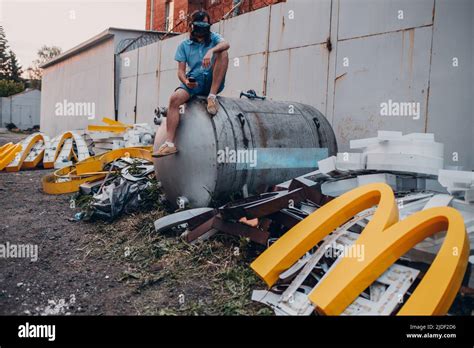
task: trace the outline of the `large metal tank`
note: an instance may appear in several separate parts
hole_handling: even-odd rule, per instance
[[[157,177],[161,182],[167,198],[173,205],[180,196],[188,201],[190,207],[205,207],[211,203],[211,199],[226,200],[232,193],[245,191],[250,194],[260,192],[270,185],[274,185],[317,169],[317,161],[337,153],[337,145],[334,133],[326,118],[314,107],[298,103],[261,100],[239,99],[219,97],[220,107],[218,114],[212,118],[206,113],[206,99],[196,99],[186,104],[177,133],[176,142],[179,152],[175,155],[154,160]],[[156,133],[155,150],[165,139],[166,122],[163,122]]]

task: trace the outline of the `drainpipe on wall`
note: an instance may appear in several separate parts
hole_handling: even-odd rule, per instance
[[[154,9],[154,5],[155,1],[154,0],[150,0],[150,26],[149,30],[154,30],[153,25]]]

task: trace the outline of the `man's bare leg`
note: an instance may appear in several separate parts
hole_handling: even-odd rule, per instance
[[[186,90],[179,88],[172,94],[169,101],[169,105],[167,115],[167,141],[173,143],[175,139],[176,130],[179,124],[179,109],[181,105],[185,103],[189,100],[190,96]]]
[[[212,115],[217,114],[218,104],[216,100],[216,96],[224,78],[228,68],[229,59],[227,50],[216,54],[215,55],[215,59],[213,69],[213,78],[209,96],[208,101],[208,112]]]
[[[210,94],[216,95],[221,85],[228,68],[229,58],[227,50],[216,54],[216,56],[213,68],[213,78],[211,87]]]
[[[177,128],[179,124],[179,119],[180,115],[179,110],[180,106],[189,100],[190,96],[186,90],[179,88],[172,94],[169,101],[169,105],[167,115],[167,135],[165,143],[160,146],[159,150],[151,155],[154,157],[160,157],[169,155],[173,154],[177,152],[176,146],[174,144],[176,133]]]

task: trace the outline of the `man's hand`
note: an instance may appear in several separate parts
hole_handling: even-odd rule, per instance
[[[190,82],[189,79],[186,79],[185,85],[189,88],[192,89],[196,88],[198,85],[198,83],[196,82]]]
[[[206,54],[203,59],[202,64],[203,67],[207,69],[207,67],[208,69],[211,65],[213,54],[213,52],[211,48]]]

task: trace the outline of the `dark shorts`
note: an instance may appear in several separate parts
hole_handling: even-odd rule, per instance
[[[187,91],[191,97],[196,96],[205,96],[207,97],[209,95],[212,84],[212,74],[198,78],[196,78],[198,85],[197,87],[192,89],[188,88],[185,84],[181,83],[180,86],[175,89],[175,91],[179,89],[183,89]],[[221,93],[225,86],[225,75],[224,78],[219,88],[217,93]]]

